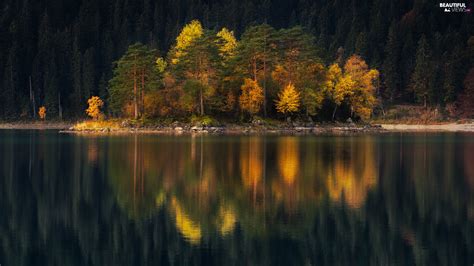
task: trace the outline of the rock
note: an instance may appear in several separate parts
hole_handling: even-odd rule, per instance
[[[129,121],[127,120],[125,120],[121,122],[121,127],[127,128],[131,126]]]
[[[349,117],[346,121],[346,123],[348,123],[352,124],[353,122],[351,118]]]
[[[224,129],[221,127],[210,127],[208,128],[209,132],[222,132]]]
[[[183,129],[182,127],[181,127],[175,127],[174,130],[179,132],[184,130]]]
[[[191,127],[191,130],[194,131],[202,131],[203,129],[203,127],[201,126],[195,126]]]
[[[174,127],[178,127],[179,126],[179,122],[178,121],[174,121],[171,125]]]
[[[302,131],[309,131],[313,129],[310,127],[295,127],[295,131],[301,132]]]
[[[286,122],[290,124],[292,122],[291,117],[287,117],[286,121],[288,121]]]
[[[254,118],[251,123],[254,125],[258,125],[257,126],[263,125],[263,121],[262,120],[258,118]]]

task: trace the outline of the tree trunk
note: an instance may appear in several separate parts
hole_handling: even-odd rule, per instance
[[[200,90],[200,113],[202,117],[204,114],[203,98],[203,90],[202,86],[203,86],[201,83]]]
[[[137,72],[136,65],[134,65],[133,75],[134,87],[134,118],[137,119],[139,118],[138,107],[138,95],[137,78]]]
[[[144,68],[142,71],[141,82],[141,88],[140,103],[141,107],[140,108],[140,115],[143,115],[144,113],[144,98],[145,82],[145,75],[144,70],[145,72]]]
[[[264,76],[263,91],[264,95],[263,104],[264,116],[266,119],[267,115],[267,110],[266,105],[267,107],[267,98],[266,81],[266,58],[264,58],[263,66],[264,70]]]
[[[338,106],[336,105],[333,111],[332,117],[332,121],[334,121],[335,120],[335,116],[337,109]]]
[[[59,117],[61,121],[63,118],[62,110],[61,101],[61,95],[59,91],[58,96],[58,107]]]
[[[29,81],[30,95],[30,99],[32,106],[32,108],[33,118],[36,119],[36,106],[34,92],[32,88],[32,83],[31,76],[29,76]]]
[[[257,82],[257,60],[255,56],[253,59],[253,67],[254,81]]]

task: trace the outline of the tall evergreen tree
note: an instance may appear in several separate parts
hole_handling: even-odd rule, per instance
[[[401,79],[400,72],[400,58],[399,58],[401,51],[399,36],[398,31],[398,26],[396,22],[392,22],[389,31],[387,43],[385,47],[385,59],[383,65],[383,78],[387,96],[390,101],[393,102],[395,98],[400,96]]]
[[[431,59],[431,52],[430,47],[427,40],[425,36],[423,35],[418,42],[418,46],[416,54],[416,59],[414,71],[412,77],[411,84],[416,100],[422,102],[425,107],[427,106],[431,91],[430,83],[433,77],[433,69]]]

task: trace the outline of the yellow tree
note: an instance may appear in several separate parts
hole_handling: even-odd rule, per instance
[[[39,109],[38,114],[41,120],[45,120],[46,116],[46,107],[42,106]]]
[[[241,110],[245,111],[252,115],[257,114],[261,109],[264,99],[263,91],[256,81],[248,78],[244,80],[244,84],[241,87],[241,94],[239,100]]]
[[[104,103],[98,96],[93,96],[89,99],[88,100],[88,107],[86,110],[87,115],[94,119],[94,120],[98,120],[101,115],[101,111],[100,108],[103,107]]]
[[[199,112],[202,117],[205,111],[204,105],[216,90],[214,85],[217,60],[219,51],[215,41],[217,37],[211,31],[203,29],[200,21],[194,20],[183,28],[176,40],[176,45],[170,50],[171,67],[178,78],[185,84],[189,81],[198,81],[201,84],[198,86],[184,86],[184,89],[188,88],[192,91],[186,91],[188,98],[192,98],[192,100],[199,103]],[[196,87],[199,90],[195,91]],[[191,84],[196,85],[195,82]]]
[[[172,57],[171,62],[175,65],[179,63],[181,57],[185,56],[189,47],[198,39],[202,37],[204,33],[201,23],[197,20],[193,20],[188,24],[184,26],[181,32],[178,36],[176,40],[176,44],[172,51]]]
[[[218,47],[219,50],[219,54],[224,60],[225,61],[234,56],[237,46],[237,40],[234,35],[234,31],[230,31],[226,28],[222,28],[217,34],[217,38],[216,43]]]
[[[376,86],[379,76],[379,72],[374,69],[369,69],[365,61],[357,55],[352,55],[347,61],[344,67],[345,76],[350,78],[352,81],[351,88],[352,86],[351,92],[348,98],[348,101],[351,107],[351,112],[357,115],[363,120],[370,118],[373,109],[377,102],[376,95]]]
[[[326,84],[325,85],[326,89],[329,99],[333,102],[335,106],[333,111],[332,118],[334,120],[337,109],[341,104],[344,100],[347,95],[351,93],[352,88],[353,84],[352,80],[348,77],[343,76],[342,70],[338,64],[332,64],[329,68],[327,72]]]
[[[289,83],[278,95],[278,99],[276,102],[276,107],[277,111],[284,114],[296,112],[299,110],[300,104],[300,93],[297,91],[292,83]]]

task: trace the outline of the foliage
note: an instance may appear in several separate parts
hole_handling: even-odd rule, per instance
[[[195,20],[185,26],[176,40],[175,46],[170,50],[169,55],[171,60],[173,73],[182,84],[186,84],[188,80],[200,83],[200,87],[193,83],[193,87],[199,88],[198,97],[186,96],[187,99],[194,98],[195,102],[199,107],[199,114],[204,116],[205,110],[205,102],[211,97],[215,87],[214,81],[215,81],[218,56],[218,49],[216,43],[216,37],[212,32],[203,29],[199,21]]]
[[[144,96],[147,91],[157,89],[159,80],[159,74],[156,65],[156,50],[148,48],[148,47],[139,43],[129,46],[127,51],[115,64],[113,76],[109,83],[110,87],[109,92],[109,107],[116,113],[123,113],[126,106],[132,106],[134,119],[136,119],[143,115],[144,102]]]
[[[239,100],[241,110],[246,112],[252,115],[254,115],[260,112],[264,99],[263,91],[256,81],[247,78],[244,81],[244,83],[241,88],[241,94]]]
[[[219,50],[219,54],[224,60],[228,60],[234,56],[235,56],[235,53],[237,45],[237,40],[234,35],[234,31],[230,31],[226,28],[222,28],[221,31],[220,31],[216,34],[217,38],[216,42]]]
[[[278,99],[276,102],[276,107],[277,111],[284,114],[293,113],[298,111],[300,106],[300,93],[296,90],[294,85],[290,82],[278,95]]]
[[[121,128],[120,123],[119,121],[111,120],[102,121],[96,120],[92,120],[94,121],[85,121],[77,123],[76,123],[73,127],[75,131],[101,131],[105,129],[106,130],[117,130]]]
[[[198,39],[202,37],[204,33],[201,23],[197,20],[193,20],[188,24],[184,26],[179,34],[176,39],[176,43],[174,47],[171,51],[171,62],[175,65],[179,63],[181,58],[187,55],[189,49]]]
[[[190,122],[191,120],[191,124],[195,125],[206,126],[216,126],[219,124],[218,121],[213,118],[209,116],[192,116]]]
[[[376,87],[379,76],[379,72],[374,69],[369,69],[366,62],[356,55],[352,55],[347,61],[344,67],[344,71],[347,79],[348,79],[345,90],[349,92],[349,103],[353,112],[361,118],[365,120],[370,118],[373,109],[377,101],[375,94]]]
[[[46,118],[46,107],[44,106],[42,106],[39,108],[38,115],[41,120],[45,120]]]
[[[99,110],[103,107],[104,103],[100,97],[96,96],[92,96],[88,101],[88,107],[86,110],[86,114],[95,120],[98,120],[102,114],[101,110]]]

